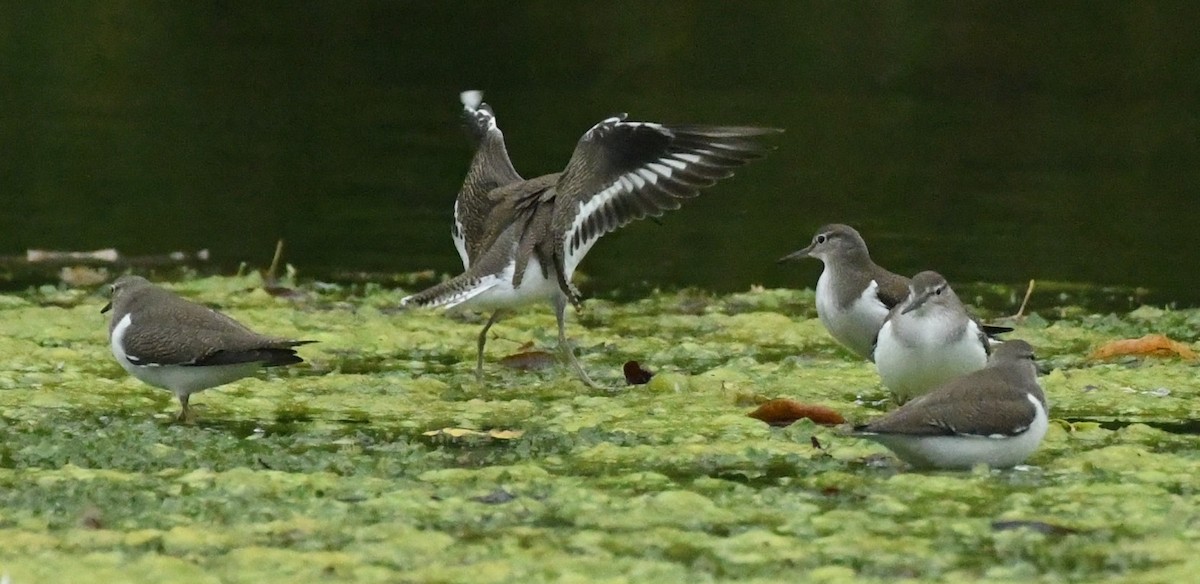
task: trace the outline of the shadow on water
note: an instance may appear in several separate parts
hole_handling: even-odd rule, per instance
[[[1118,419],[1106,418],[1082,417],[1078,418],[1068,418],[1064,420],[1070,424],[1079,423],[1097,423],[1102,428],[1108,430],[1120,430],[1133,425],[1144,425],[1167,433],[1183,435],[1200,435],[1200,419],[1159,420]]]

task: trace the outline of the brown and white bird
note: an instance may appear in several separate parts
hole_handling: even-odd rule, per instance
[[[981,326],[968,312],[943,276],[935,272],[925,270],[912,278],[908,297],[892,309],[879,331],[873,358],[882,381],[901,404],[952,379],[984,367],[992,350],[992,344]]]
[[[119,278],[111,285],[111,300],[100,312],[112,312],[109,328],[110,348],[118,363],[128,372],[147,384],[169,390],[177,397],[181,406],[178,420],[192,419],[188,401],[191,394],[251,375],[261,367],[290,365],[303,362],[294,347],[316,341],[291,340],[261,335],[223,314],[207,307],[185,300],[139,276],[127,275]]]
[[[823,325],[838,342],[862,358],[870,358],[875,338],[890,309],[908,296],[908,279],[893,273],[875,264],[869,254],[866,243],[857,230],[847,225],[831,224],[821,227],[813,237],[809,246],[781,258],[780,262],[793,261],[810,257],[818,259],[825,265],[816,286],[816,305],[818,317]]]
[[[580,296],[570,280],[580,262],[601,236],[633,221],[679,208],[682,202],[698,195],[698,191],[732,175],[734,169],[764,155],[766,148],[753,139],[780,131],[768,128],[682,125],[627,121],[624,114],[603,120],[582,135],[564,171],[526,180],[514,170],[491,107],[481,102],[482,93],[471,90],[460,95],[468,128],[477,150],[455,203],[452,236],[465,270],[461,275],[401,300],[402,305],[493,312],[477,338],[476,378],[481,379],[486,333],[504,311],[526,304],[546,301],[554,306],[557,323],[559,348],[580,379],[591,386],[598,386],[582,368],[565,336],[565,310],[568,302],[579,306]]]
[[[819,228],[808,246],[781,258],[780,263],[812,257],[821,260],[824,266],[816,287],[816,308],[820,322],[840,344],[861,357],[871,359],[877,334],[891,310],[910,296],[910,279],[884,269],[872,260],[865,241],[855,228],[843,224],[829,224]],[[1009,327],[981,325],[988,335],[995,335],[1011,331]]]
[[[855,428],[854,435],[875,441],[890,449],[901,459],[917,468],[968,469],[978,464],[985,464],[993,468],[1008,468],[1024,462],[1039,446],[1048,428],[1048,408],[1044,392],[1037,382],[1034,351],[1026,341],[1012,340],[999,345],[984,368],[957,378],[903,405],[898,409],[869,423]]]

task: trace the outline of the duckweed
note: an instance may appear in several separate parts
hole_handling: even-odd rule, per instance
[[[1031,341],[1051,371],[1042,378],[1056,422],[1028,466],[1006,471],[912,473],[880,447],[804,421],[779,430],[745,416],[759,400],[780,397],[829,406],[858,422],[885,410],[888,398],[872,368],[838,347],[814,319],[812,291],[760,290],[720,297],[694,291],[658,293],[634,302],[592,301],[568,325],[583,362],[599,381],[622,385],[621,364],[634,359],[656,374],[649,384],[605,391],[584,388],[564,366],[521,372],[498,365],[499,357],[533,348],[553,352],[557,330],[547,307],[530,308],[493,327],[484,384],[474,382],[474,349],[481,319],[397,309],[402,290],[314,286],[287,300],[264,293],[257,277],[187,279],[171,288],[271,334],[321,341],[300,350],[308,362],[195,395],[196,425],[176,425],[172,396],[125,375],[109,354],[99,294],[50,288],[0,298],[0,565],[13,583],[64,581],[187,583],[280,581],[367,582],[1010,582],[1188,582],[1199,570],[1200,387],[1194,362],[1132,358],[1097,364],[1085,356],[1101,342],[1159,331],[1200,349],[1200,311],[1144,307],[1127,314],[1094,315],[1074,307],[1053,307],[1029,318],[1013,335]]]

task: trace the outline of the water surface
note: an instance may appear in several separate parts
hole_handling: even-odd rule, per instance
[[[458,270],[458,259],[449,238],[451,205],[471,154],[458,126],[458,91],[482,87],[498,114],[518,170],[528,177],[560,169],[581,132],[617,110],[637,119],[770,125],[785,128],[774,153],[657,224],[640,222],[604,239],[583,264],[594,293],[649,286],[744,290],[750,285],[813,286],[819,266],[776,267],[774,259],[805,244],[818,225],[835,220],[860,226],[880,263],[904,274],[935,267],[954,281],[1022,282],[1033,279],[1148,287],[1154,301],[1200,304],[1191,269],[1200,258],[1196,185],[1200,183],[1200,128],[1195,97],[1200,91],[1200,38],[1193,33],[1200,6],[1184,5],[817,3],[770,2],[610,3],[571,6],[553,2],[473,3],[167,3],[82,1],[69,4],[12,2],[0,10],[0,198],[0,255],[21,254],[27,248],[84,249],[113,246],[130,255],[209,247],[220,265],[265,264],[280,236],[302,274],[325,277],[337,271]]]

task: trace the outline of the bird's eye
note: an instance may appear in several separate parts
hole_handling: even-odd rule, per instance
[[[827,237],[823,234],[819,235],[817,235],[815,239],[817,244],[822,244],[826,242],[827,241]]]
[[[940,286],[935,289],[935,294],[937,295],[941,295],[944,289],[944,287]]]

